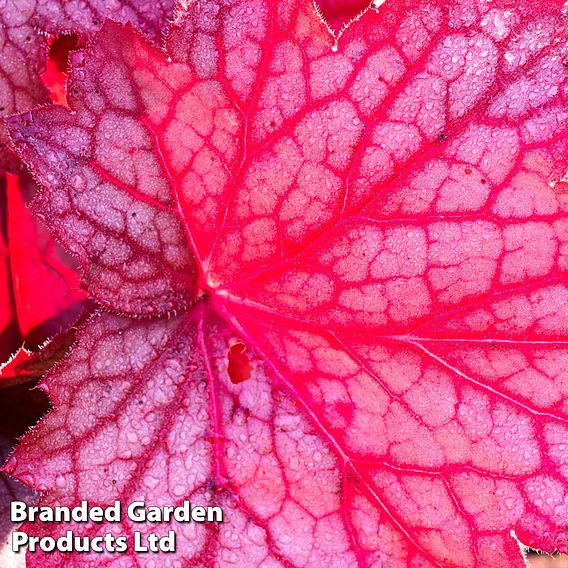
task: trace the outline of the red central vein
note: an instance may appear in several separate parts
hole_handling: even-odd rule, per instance
[[[219,71],[219,81],[223,86],[231,103],[243,118],[242,133],[242,146],[237,166],[234,172],[227,168],[228,173],[230,174],[232,187],[227,198],[221,220],[217,229],[217,233],[209,249],[205,265],[209,265],[214,253],[220,242],[223,231],[227,223],[235,197],[238,192],[240,183],[244,180],[248,164],[249,156],[248,148],[252,145],[250,124],[252,115],[257,107],[273,53],[276,42],[272,42],[269,49],[263,49],[254,87],[246,111],[244,104],[239,104],[235,96],[229,96],[232,91],[227,86],[223,67]],[[275,12],[270,11],[268,17],[267,36],[272,37],[275,33]],[[219,64],[222,65],[223,58],[219,58]]]
[[[210,421],[212,430],[211,443],[213,450],[213,465],[216,484],[217,489],[224,488],[227,484],[227,480],[222,468],[223,456],[222,440],[223,436],[221,426],[221,416],[216,388],[214,372],[211,367],[205,339],[204,328],[205,304],[201,301],[198,328],[198,342],[203,355],[203,359],[208,380]]]
[[[205,287],[205,277],[203,267],[203,263],[191,231],[189,221],[182,204],[182,196],[175,177],[172,172],[172,168],[168,160],[167,155],[162,147],[162,143],[159,134],[147,117],[141,117],[141,122],[151,134],[153,138],[156,151],[162,168],[174,197],[177,211],[180,217],[193,254],[198,266],[198,277],[202,286]]]
[[[201,301],[198,329],[198,341],[203,354],[203,358],[208,380],[211,426],[213,433],[211,442],[213,449],[213,465],[216,483],[216,487],[221,488],[226,486],[227,480],[222,471],[222,457],[223,449],[221,445],[222,434],[221,429],[221,418],[213,371],[211,367],[204,335],[204,317],[205,305]],[[178,212],[183,222],[187,237],[198,264],[199,277],[201,284],[205,287],[205,277],[202,260],[199,255],[197,247],[189,226],[189,221],[183,207],[179,188],[161,144],[160,137],[149,120],[143,118],[142,122],[153,136],[155,147],[164,172],[175,198]]]

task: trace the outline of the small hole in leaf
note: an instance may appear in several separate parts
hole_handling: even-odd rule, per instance
[[[244,344],[239,342],[231,346],[228,352],[228,364],[227,371],[230,379],[233,384],[239,384],[249,379],[251,375],[251,364]]]
[[[78,48],[79,41],[77,34],[67,34],[49,38],[49,55],[46,66],[46,70],[42,75],[42,79],[46,87],[49,89],[52,100],[57,103],[62,105],[66,104],[65,90],[67,81],[67,75],[69,71],[69,56],[70,52]]]
[[[77,34],[65,34],[53,38],[50,42],[49,47],[49,58],[60,73],[67,73],[69,69],[69,56],[70,52],[78,48],[79,40]]]
[[[447,137],[448,136],[444,133],[440,133],[438,136],[438,140],[445,140]]]

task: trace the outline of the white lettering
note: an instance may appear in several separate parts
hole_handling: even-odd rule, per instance
[[[207,521],[210,522],[223,522],[223,511],[221,507],[217,506],[207,507]]]
[[[27,511],[27,504],[22,501],[11,501],[11,511],[10,520],[13,522],[24,522],[27,518],[26,509]]]
[[[206,514],[205,508],[200,506],[197,506],[192,508],[192,519],[196,522],[205,522]]]
[[[128,551],[128,544],[127,537],[125,536],[120,536],[116,538],[115,543],[116,546],[115,549],[117,553],[123,553]]]
[[[137,552],[148,552],[148,547],[144,546],[142,543],[142,535],[139,531],[135,531],[134,534],[134,551]]]
[[[160,539],[160,550],[163,552],[176,552],[176,534],[174,530],[169,530],[167,535]]]
[[[175,508],[173,515],[175,520],[179,522],[188,522],[191,520],[191,516],[190,501],[183,500],[183,505]],[[169,518],[164,520],[169,521]]]
[[[28,542],[28,536],[26,533],[19,531],[13,531],[11,540],[12,548],[12,552],[19,553],[21,549],[26,547]]]
[[[134,522],[145,522],[145,506],[144,502],[140,501],[135,501],[128,506],[127,512],[128,518]]]
[[[113,505],[106,508],[105,513],[105,518],[107,522],[121,522],[121,505],[120,501],[116,500]]]

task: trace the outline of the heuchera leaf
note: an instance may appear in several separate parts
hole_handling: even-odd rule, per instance
[[[64,0],[5,0],[0,8],[1,37],[0,48],[0,117],[28,110],[38,105],[49,102],[49,94],[41,79],[41,75],[45,68],[48,49],[45,35],[78,34],[83,40],[99,28],[107,16],[121,22],[133,22],[154,39],[160,39],[167,21],[172,16],[174,0],[98,0],[86,2],[68,2]],[[18,170],[19,162],[10,149],[5,128],[2,123],[0,130],[0,168],[12,172]]]
[[[66,332],[77,319],[82,309],[85,295],[79,286],[79,278],[76,268],[76,263],[53,239],[44,227],[40,226],[27,209],[26,202],[30,200],[36,188],[34,183],[22,177],[7,175],[6,182],[2,188],[3,197],[1,226],[3,235],[2,272],[2,281],[0,285],[0,318],[2,343],[0,363],[3,363],[25,343],[27,349],[34,349],[59,333]],[[3,366],[0,370],[0,379],[7,376]],[[29,354],[22,353],[29,360]]]
[[[4,468],[43,493],[42,504],[132,502],[222,504],[226,521],[214,529],[193,523],[176,527],[179,551],[160,560],[165,565],[228,566],[522,567],[524,563],[511,531],[524,543],[543,550],[568,550],[567,466],[568,262],[567,191],[561,179],[567,170],[566,27],[562,0],[392,1],[367,12],[335,41],[309,2],[247,0],[219,2],[203,0],[181,9],[162,52],[131,28],[107,23],[88,50],[74,56],[69,82],[69,109],[53,106],[9,119],[11,137],[44,188],[34,205],[63,243],[81,259],[89,293],[115,313],[99,313],[81,330],[75,350],[43,381],[55,409],[25,438]],[[139,565],[142,557],[32,555],[29,567]],[[78,525],[77,533],[94,535],[101,527]],[[29,532],[53,534],[54,528],[32,525]],[[133,532],[127,523],[103,531]]]

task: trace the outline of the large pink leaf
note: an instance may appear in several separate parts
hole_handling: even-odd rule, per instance
[[[49,107],[9,120],[15,144],[45,189],[35,204],[62,242],[81,258],[90,294],[120,315],[98,315],[83,330],[76,350],[44,380],[55,409],[21,444],[6,469],[45,493],[44,503],[109,502],[116,498],[171,504],[183,499],[224,504],[227,522],[216,529],[178,527],[178,558],[191,565],[460,567],[524,566],[512,529],[523,543],[545,550],[568,550],[566,384],[568,321],[566,189],[561,179],[567,170],[566,27],[561,1],[395,2],[367,12],[335,41],[308,2],[192,2],[172,26],[165,54],[128,27],[106,24],[91,49],[74,57],[68,109]],[[61,557],[31,555],[30,566],[60,566]],[[100,565],[101,557],[75,556],[70,566]]]
[[[45,68],[47,53],[46,33],[55,36],[65,33],[79,34],[83,40],[99,28],[106,17],[111,17],[117,21],[134,23],[155,39],[160,39],[166,23],[172,15],[174,0],[90,0],[85,2],[58,0],[4,0],[0,6],[0,117],[28,110],[49,101],[49,95],[41,79],[41,74]],[[18,163],[9,146],[5,129],[3,124],[0,133],[0,168],[14,172],[18,167]]]

